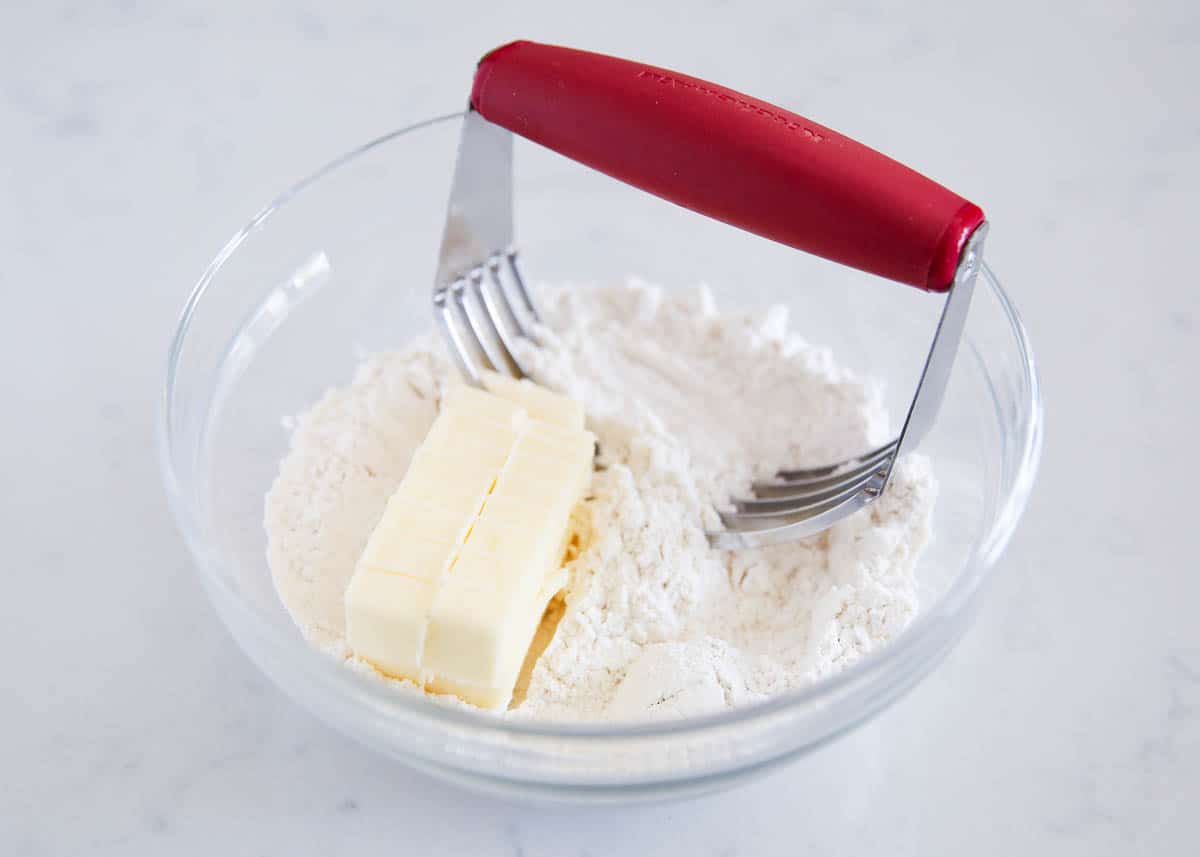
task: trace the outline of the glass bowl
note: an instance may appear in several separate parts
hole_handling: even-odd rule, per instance
[[[877,714],[929,672],[965,632],[985,581],[1018,522],[1033,482],[1040,449],[1041,409],[1033,355],[1015,310],[989,270],[984,270],[939,422],[924,444],[940,484],[932,542],[918,568],[923,609],[913,624],[891,644],[827,680],[756,705],[683,721],[617,725],[522,722],[441,706],[359,675],[307,644],[279,602],[265,558],[263,499],[287,447],[286,418],[306,410],[328,387],[347,384],[363,354],[396,347],[432,327],[430,290],[462,115],[452,113],[388,134],[335,161],[273,201],[222,249],[197,284],[184,309],[171,345],[161,425],[162,464],[169,500],[217,611],[250,658],[290,696],[341,731],[399,761],[472,786],[546,798],[607,801],[686,795],[729,784],[806,753]],[[788,305],[794,327],[811,341],[831,346],[840,363],[880,379],[892,417],[906,412],[942,301],[808,256],[680,209],[518,139],[516,160],[516,216],[524,272],[529,280],[579,283],[611,281],[632,273],[670,288],[708,282],[724,309]],[[1004,241],[1000,223],[991,240]]]

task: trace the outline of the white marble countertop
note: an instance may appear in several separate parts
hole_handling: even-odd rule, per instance
[[[1191,262],[1200,184],[1200,18],[1190,2],[1005,2],[913,11],[882,2],[783,3],[756,16],[723,2],[656,5],[484,4],[469,13],[450,4],[340,3],[338,13],[291,2],[113,3],[6,4],[0,15],[0,534],[6,556],[1,615],[0,853],[11,855],[605,854],[1186,855],[1200,848],[1200,567],[1193,541],[1194,497],[1200,324]],[[531,809],[469,794],[377,758],[287,701],[240,653],[205,599],[166,508],[151,444],[167,339],[182,300],[214,250],[266,199],[317,164],[375,134],[461,103],[474,61],[486,48],[518,36],[585,46],[693,71],[797,108],[908,160],[942,165],[947,182],[986,203],[996,228],[989,254],[1026,317],[1042,366],[1048,417],[1043,471],[1033,501],[974,628],[941,669],[874,723],[793,766],[742,789],[688,803],[622,810]]]

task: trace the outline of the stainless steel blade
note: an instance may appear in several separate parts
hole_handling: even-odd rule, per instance
[[[982,263],[982,250],[989,226],[985,221],[972,234],[962,252],[952,286],[946,300],[918,386],[901,432],[895,460],[916,449],[933,426],[945,394],[966,323],[978,273]]]
[[[434,289],[443,287],[481,264],[494,254],[509,250],[513,241],[512,169],[512,136],[509,131],[484,119],[475,110],[469,110],[464,120],[435,279]]]

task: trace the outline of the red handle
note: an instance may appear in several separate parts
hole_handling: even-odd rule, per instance
[[[978,207],[929,179],[871,149],[796,114],[726,88],[671,71],[592,53],[520,40],[491,51],[478,64],[470,103],[485,119],[609,175],[692,210],[799,249],[929,291],[949,289],[963,245],[984,218]]]

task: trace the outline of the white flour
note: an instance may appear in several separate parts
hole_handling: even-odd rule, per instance
[[[549,328],[540,349],[528,348],[518,355],[537,380],[583,401],[602,450],[590,497],[579,512],[584,548],[572,568],[562,620],[532,672],[524,700],[509,716],[579,719],[678,717],[757,700],[833,673],[893,638],[917,611],[914,565],[928,536],[935,485],[924,458],[902,460],[884,497],[859,514],[807,542],[735,553],[709,549],[703,530],[718,525],[713,506],[784,464],[804,466],[839,460],[887,439],[889,427],[875,391],[788,330],[782,307],[758,316],[718,314],[707,289],[668,293],[636,282],[617,287],[545,290],[540,299]],[[401,352],[367,361],[348,388],[332,391],[296,423],[291,450],[266,501],[270,564],[283,601],[310,641],[345,658],[342,594],[367,537],[435,414],[439,396],[454,374],[438,343],[423,339]]]

